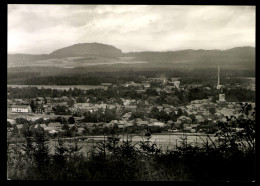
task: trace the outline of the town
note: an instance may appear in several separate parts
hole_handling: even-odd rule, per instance
[[[226,122],[231,118],[240,119],[242,108],[246,105],[250,105],[249,111],[251,115],[255,110],[255,105],[254,101],[227,101],[223,89],[227,92],[234,90],[247,91],[254,95],[254,84],[250,83],[246,90],[236,87],[227,89],[224,85],[220,85],[220,79],[218,74],[218,82],[217,86],[206,87],[198,84],[182,85],[180,78],[148,78],[142,77],[144,81],[137,83],[133,81],[128,81],[122,84],[102,83],[101,85],[106,87],[106,89],[98,89],[82,90],[77,88],[66,90],[47,89],[31,87],[21,88],[12,88],[8,87],[7,112],[7,126],[8,140],[20,138],[25,124],[30,124],[34,128],[42,128],[48,133],[51,138],[55,138],[60,134],[65,137],[93,135],[107,135],[112,132],[120,134],[124,133],[142,135],[148,131],[150,133],[176,133],[180,132],[204,134],[214,134],[219,130],[216,125],[219,122]]]

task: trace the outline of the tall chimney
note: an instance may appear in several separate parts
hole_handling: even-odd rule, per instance
[[[218,87],[220,84],[220,79],[219,75],[220,71],[219,66],[218,64]]]

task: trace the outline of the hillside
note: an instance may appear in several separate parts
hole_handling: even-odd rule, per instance
[[[214,65],[218,64],[223,65],[242,65],[251,68],[253,68],[255,64],[255,47],[237,47],[232,49],[224,50],[183,50],[179,51],[157,52],[136,52],[126,53],[123,55],[128,56],[135,57],[136,60],[147,61],[153,63],[175,64],[198,65]]]
[[[49,54],[29,55],[31,54],[8,54],[8,67],[30,66],[68,68],[86,67],[90,69],[99,69],[99,71],[106,69],[136,69],[140,70],[155,69],[190,69],[190,70],[198,68],[216,68],[216,65],[221,65],[226,68],[231,69],[248,69],[255,70],[255,47],[238,47],[226,50],[193,50],[191,49],[187,50],[160,52],[153,52],[149,51],[143,52],[136,52],[122,53],[120,49],[115,48],[114,46],[97,43],[84,43],[82,44],[77,44],[56,50]]]
[[[8,62],[8,66],[14,66],[19,65],[19,66],[31,64],[33,63],[30,63],[36,61],[41,60],[45,60],[50,58],[51,57],[47,54],[8,54],[8,59],[7,57]]]
[[[114,46],[97,43],[84,43],[80,44],[77,44],[67,47],[59,49],[51,53],[50,52],[50,56],[62,58],[67,57],[81,57],[92,56],[111,57],[120,57],[122,54],[121,50],[114,47]]]

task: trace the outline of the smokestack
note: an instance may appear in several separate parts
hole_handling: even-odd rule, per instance
[[[219,75],[220,71],[219,66],[218,64],[218,87],[220,84],[220,79]]]
[[[218,64],[218,82],[217,89],[220,89],[221,88],[220,81],[220,69]]]

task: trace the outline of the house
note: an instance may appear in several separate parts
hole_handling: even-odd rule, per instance
[[[178,89],[179,89],[180,83],[180,81],[173,81],[174,86]]]
[[[131,101],[130,99],[125,99],[127,100],[123,100],[123,104],[126,106],[129,106]]]
[[[99,108],[106,109],[106,106],[108,105],[104,104],[100,104],[96,106]]]
[[[152,119],[152,117],[149,121],[150,123],[157,122],[159,121],[156,119]]]
[[[130,106],[125,106],[125,108],[133,110],[134,110],[138,107],[136,105],[132,105]]]
[[[150,88],[151,87],[150,83],[143,83],[141,84],[145,87],[143,88]]]
[[[133,125],[133,123],[128,122],[123,126],[126,127],[132,127]]]
[[[117,107],[113,104],[112,104],[105,106],[109,109],[115,109]]]
[[[28,105],[12,105],[12,112],[15,113],[27,113],[31,112],[31,107]]]
[[[163,106],[157,106],[158,110],[161,111],[163,110]]]
[[[44,98],[42,97],[38,97],[36,98],[42,101],[44,101]]]
[[[91,106],[91,104],[89,103],[77,103],[73,105],[75,106],[73,107],[81,109],[82,108],[87,108]]]
[[[35,128],[41,127],[45,130],[47,127],[45,124],[37,124],[36,123]]]
[[[54,105],[52,106],[66,106],[67,107],[68,106],[67,102],[57,102],[52,104]]]
[[[192,119],[189,117],[185,116],[181,116],[176,120],[178,121],[183,123],[183,122],[187,123],[191,123]]]
[[[153,122],[147,125],[150,126],[155,126],[164,127],[165,125],[165,123],[161,122]]]
[[[198,104],[202,102],[199,100],[194,100],[190,102],[192,103],[190,104]]]
[[[79,127],[78,129],[77,127],[77,133],[82,134],[85,129],[83,127]]]
[[[61,100],[59,98],[55,97],[54,99],[53,97],[53,102],[59,102]]]
[[[201,122],[205,121],[203,117],[201,116],[203,115],[195,115],[195,117],[197,121],[197,122]]]
[[[119,120],[117,124],[118,128],[124,128],[124,126],[128,123],[126,121],[122,120],[120,120],[120,122]]]
[[[43,105],[36,105],[35,109],[35,113],[38,114],[42,114],[44,112],[44,108]]]
[[[166,86],[165,89],[166,90],[170,91],[176,87],[174,86]]]
[[[118,120],[112,120],[108,123],[111,124],[113,125],[118,123]]]
[[[23,100],[24,99],[14,99],[14,102],[18,104],[22,104]]]
[[[36,105],[40,105],[44,103],[44,98],[40,97],[39,97],[34,100],[35,104]],[[40,98],[40,99],[39,100],[39,98]]]
[[[131,112],[129,112],[125,114],[122,116],[122,119],[127,120],[131,117]]]
[[[183,127],[184,131],[191,132],[196,132],[196,129],[192,126],[189,124],[183,124]]]
[[[139,120],[138,122],[137,120],[137,125],[140,126],[148,126],[148,122],[147,121]]]
[[[12,104],[9,104],[8,102],[7,107],[7,112],[12,112]]]
[[[124,87],[127,87],[132,86],[136,83],[133,81],[128,81],[130,82],[126,82],[124,85]]]
[[[52,122],[47,125],[49,126],[45,128],[48,130],[61,130],[62,126],[60,122]]]
[[[49,97],[47,97],[45,98],[47,103],[52,103],[53,99]]]
[[[53,106],[49,105],[44,105],[44,109],[45,113],[54,113],[53,108]]]

